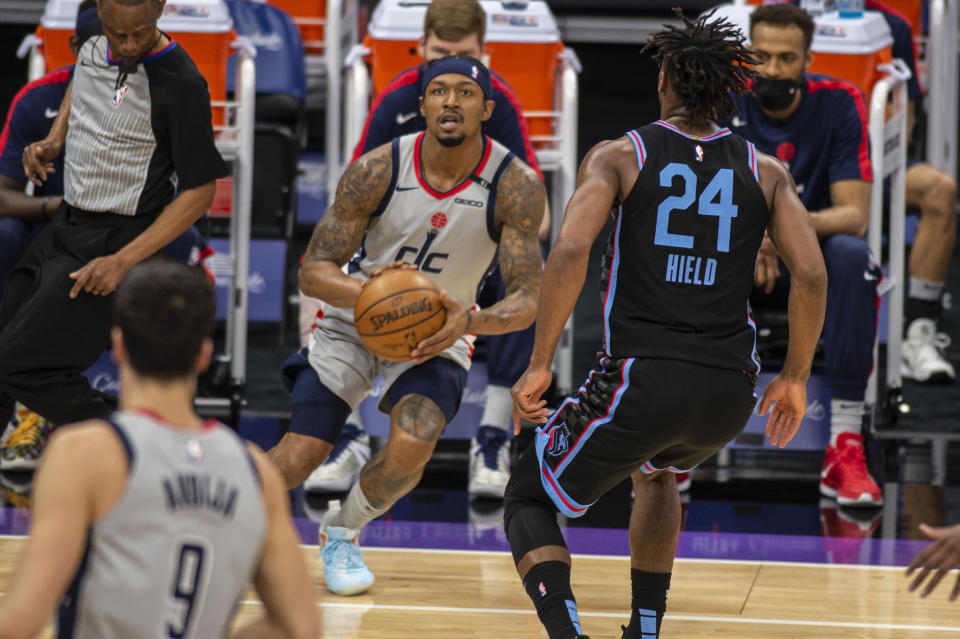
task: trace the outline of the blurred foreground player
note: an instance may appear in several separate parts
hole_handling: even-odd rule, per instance
[[[238,602],[251,578],[266,607],[266,615],[232,637],[317,638],[318,620],[311,587],[291,519],[282,479],[261,451],[242,442],[230,429],[214,421],[205,422],[192,410],[197,376],[210,362],[215,304],[212,286],[203,271],[160,259],[134,267],[123,281],[114,299],[113,353],[121,368],[121,410],[105,420],[92,420],[57,429],[44,455],[34,489],[34,508],[29,540],[0,605],[0,637],[33,637],[43,628],[60,598],[57,636],[109,639],[153,636],[192,638],[224,637]]]
[[[642,473],[630,525],[632,595],[630,623],[622,635],[628,639],[656,639],[665,609],[681,515],[677,486],[670,472],[685,472],[705,460],[742,431],[756,403],[754,388],[759,370],[753,326],[747,312],[757,254],[766,228],[793,276],[789,313],[790,343],[783,371],[767,385],[760,412],[772,410],[767,429],[772,444],[786,445],[798,429],[806,407],[806,385],[825,307],[826,272],[813,229],[788,172],[780,163],[714,122],[734,109],[727,91],[744,91],[751,59],[739,31],[728,23],[705,16],[654,35],[648,46],[661,68],[657,86],[663,119],[593,148],[580,166],[577,189],[567,208],[558,240],[547,262],[538,309],[535,347],[528,370],[513,388],[515,429],[522,419],[546,423],[518,463],[505,495],[505,526],[518,572],[551,639],[583,637],[570,582],[570,556],[555,518],[557,511],[578,518],[603,494],[639,469]],[[591,246],[614,206],[616,225],[606,252],[605,352],[576,398],[567,398],[549,420],[541,395],[549,386],[551,360],[563,326],[582,288]]]

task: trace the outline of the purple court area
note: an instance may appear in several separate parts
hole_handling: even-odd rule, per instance
[[[709,532],[681,532],[677,556],[688,559],[765,561],[892,566],[906,566],[928,542],[870,538],[866,539],[812,536]],[[474,551],[510,551],[501,526],[448,522],[424,522],[379,520],[369,523],[359,539],[364,547],[410,548]],[[628,556],[629,552],[626,530],[616,529],[571,527],[563,529],[571,553]],[[317,544],[317,524],[309,519],[296,518],[296,524],[304,544]]]
[[[692,559],[793,562],[890,566],[906,566],[928,542],[870,538],[865,539],[811,536],[712,532],[681,532],[677,557]],[[369,524],[362,533],[361,542],[365,547],[409,548],[475,551],[509,551],[503,528],[495,524],[480,525],[468,523],[377,520]],[[618,529],[567,527],[564,532],[572,553],[625,556],[629,554],[626,530]],[[0,535],[26,535],[29,527],[30,511],[25,509],[2,508],[0,512]],[[317,544],[317,524],[309,519],[295,518],[295,523],[303,544]]]

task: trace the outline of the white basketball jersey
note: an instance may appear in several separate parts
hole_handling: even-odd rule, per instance
[[[425,132],[394,138],[392,145],[393,174],[389,190],[367,230],[359,256],[354,263],[365,278],[374,270],[400,260],[414,265],[467,310],[473,306],[480,286],[494,264],[499,240],[494,214],[497,185],[500,177],[514,156],[506,147],[485,136],[482,158],[471,176],[455,188],[442,193],[433,189],[422,176],[421,149]]]
[[[225,637],[236,605],[254,575],[266,534],[266,515],[258,473],[246,447],[234,433],[215,421],[202,430],[180,430],[145,412],[116,412],[111,421],[128,452],[129,472],[126,489],[110,512],[91,526],[87,548],[74,579],[61,604],[58,620],[58,638],[121,639],[171,637],[186,639]]]

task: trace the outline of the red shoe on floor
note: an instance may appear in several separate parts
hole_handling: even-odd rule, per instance
[[[682,493],[689,490],[691,486],[692,482],[691,472],[682,472],[680,473],[675,473],[674,475],[676,480],[678,491]]]
[[[880,506],[883,502],[882,494],[879,487],[869,473],[866,464],[862,436],[855,433],[843,433],[838,436],[836,447],[827,445],[821,476],[820,491],[824,496],[836,498],[838,504],[845,506]]]

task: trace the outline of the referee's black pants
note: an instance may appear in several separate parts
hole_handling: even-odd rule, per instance
[[[116,408],[116,399],[94,390],[83,374],[109,346],[113,295],[100,296],[81,291],[76,298],[70,300],[69,293],[75,282],[69,275],[93,259],[115,253],[143,231],[153,220],[149,217],[133,217],[87,212],[65,205],[54,220],[43,229],[8,275],[3,296],[0,300],[0,430],[12,416],[15,400],[57,425],[105,416]]]

